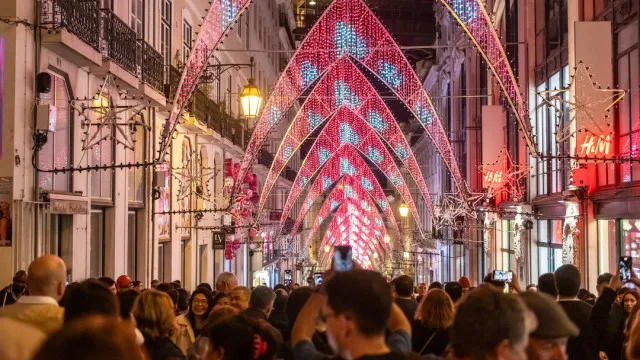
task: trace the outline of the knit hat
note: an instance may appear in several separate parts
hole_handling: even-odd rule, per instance
[[[552,338],[573,337],[578,336],[579,330],[573,322],[569,318],[563,308],[550,296],[546,294],[537,292],[523,292],[518,295],[530,310],[534,313],[539,324],[531,336],[539,338]]]
[[[117,286],[123,288],[131,287],[132,285],[132,281],[130,277],[126,275],[123,275],[119,276],[116,282]]]
[[[464,290],[464,288],[470,288],[471,286],[469,279],[466,276],[462,276],[458,281],[458,282]]]

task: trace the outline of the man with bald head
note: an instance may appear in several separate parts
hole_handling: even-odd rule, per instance
[[[57,304],[65,293],[66,267],[62,259],[54,255],[45,255],[34,260],[30,265],[28,269],[26,284],[29,295],[20,297],[16,303],[0,309],[0,318],[5,317],[28,323],[43,331],[48,334],[50,334],[62,327],[64,310]]]

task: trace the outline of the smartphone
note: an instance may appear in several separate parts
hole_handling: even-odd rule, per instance
[[[632,259],[631,257],[627,256],[621,256],[619,262],[619,270],[620,276],[622,281],[628,281],[631,279]]]
[[[511,271],[498,270],[494,270],[492,274],[492,280],[508,282],[511,282],[513,279],[513,272]]]
[[[334,271],[347,271],[352,269],[353,267],[352,250],[351,246],[334,246]]]
[[[290,270],[285,270],[284,273],[284,285],[288,286],[291,285],[292,281],[292,271]]]
[[[318,286],[322,285],[323,279],[323,273],[321,272],[317,272],[315,273],[314,274],[314,281],[316,286]]]

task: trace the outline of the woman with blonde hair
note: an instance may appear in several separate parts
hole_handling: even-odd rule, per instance
[[[452,300],[445,291],[438,289],[433,289],[428,291],[419,305],[412,323],[412,347],[413,351],[421,355],[432,354],[438,356],[443,355],[449,343],[449,336],[448,331],[453,321],[454,313],[454,308]]]
[[[185,358],[181,350],[171,340],[177,329],[173,303],[170,297],[165,293],[154,290],[150,290],[141,294],[136,300],[133,307],[132,312],[136,320],[138,328],[143,335],[145,340],[144,344],[151,360],[173,360]]]

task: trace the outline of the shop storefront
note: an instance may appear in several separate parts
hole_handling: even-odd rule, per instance
[[[597,221],[598,247],[598,275],[607,272],[615,273],[617,269],[617,259],[621,256],[631,256],[633,259],[633,267],[636,272],[640,272],[640,212],[634,209],[640,209],[640,198],[636,197],[637,198],[611,199],[595,202],[595,213]]]

